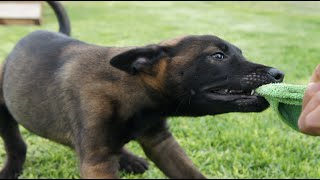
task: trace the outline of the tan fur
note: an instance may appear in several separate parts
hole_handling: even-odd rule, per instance
[[[118,176],[116,175],[117,169],[116,169],[112,167],[114,162],[110,163],[111,162],[105,162],[98,164],[94,165],[87,163],[83,163],[81,166],[81,174],[82,178],[87,179],[118,179]],[[111,172],[107,172],[107,170],[111,170]]]
[[[160,92],[164,92],[164,83],[167,71],[167,59],[161,59],[158,64],[154,67],[154,71],[157,72],[156,77],[148,75],[145,74],[141,75],[142,80],[148,85],[154,89]]]
[[[161,43],[160,41],[160,45],[165,46],[175,46],[182,40],[187,36],[181,36],[176,38],[175,38],[162,41]]]

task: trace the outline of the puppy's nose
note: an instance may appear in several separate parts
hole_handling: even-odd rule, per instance
[[[279,83],[283,81],[285,74],[281,71],[275,68],[271,68],[268,70],[268,74],[272,76],[275,80],[275,82]]]

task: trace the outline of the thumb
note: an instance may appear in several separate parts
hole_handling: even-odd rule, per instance
[[[310,82],[314,82],[315,83],[320,82],[320,64],[318,64],[314,72],[311,77]]]
[[[302,109],[304,109],[310,100],[313,96],[313,95],[319,91],[320,91],[320,64],[318,64],[316,68],[311,77],[310,82],[307,87],[304,95]]]
[[[315,94],[320,91],[320,83],[318,83],[310,82],[307,87],[304,94],[302,108],[304,110],[306,106],[310,101]]]

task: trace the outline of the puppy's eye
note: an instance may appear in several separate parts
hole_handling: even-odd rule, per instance
[[[212,58],[220,60],[225,58],[225,56],[222,52],[218,52],[211,55]]]

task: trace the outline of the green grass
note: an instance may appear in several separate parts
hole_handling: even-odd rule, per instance
[[[73,37],[92,43],[109,46],[122,46],[143,45],[160,41],[181,35],[192,34],[214,34],[240,47],[243,51],[245,56],[252,61],[276,67],[286,73],[285,82],[297,84],[306,84],[314,68],[320,61],[320,2],[314,2],[66,2],[65,5],[71,19]],[[209,178],[320,178],[320,143],[318,137],[311,137],[295,132],[283,123],[270,108],[269,109],[261,113],[233,113],[216,116],[209,116],[197,118],[171,118],[169,122],[174,135],[198,168]],[[23,135],[29,147],[24,172],[21,178],[79,178],[77,160],[73,152],[67,148],[36,136],[23,129]],[[26,26],[0,26],[0,59],[5,59],[17,41],[25,35],[37,29],[57,30],[57,22],[52,12],[46,4],[44,14],[44,23],[42,27]],[[151,162],[150,170],[143,175],[121,174],[121,178],[166,178]],[[138,145],[133,142],[127,147],[141,156],[145,157]],[[2,165],[5,158],[3,143],[0,143],[0,162]]]

